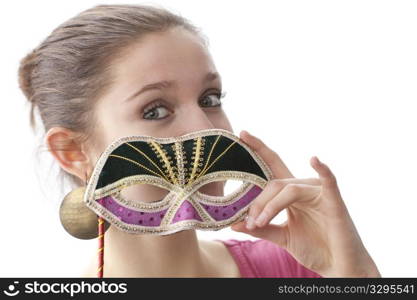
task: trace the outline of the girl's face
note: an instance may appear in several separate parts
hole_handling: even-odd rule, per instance
[[[96,132],[98,143],[94,152],[95,161],[103,150],[114,140],[123,136],[132,135],[149,135],[157,137],[165,137],[178,136],[197,130],[213,128],[219,128],[233,131],[226,115],[220,105],[221,101],[222,85],[220,76],[217,72],[213,61],[208,51],[199,37],[181,28],[175,28],[163,33],[153,33],[146,36],[139,42],[126,49],[123,56],[112,65],[114,73],[114,82],[108,93],[101,98],[97,103],[95,112],[97,121]],[[169,192],[150,185],[139,184],[123,189],[121,195],[131,200],[150,202],[162,199]],[[213,195],[223,195],[223,182],[213,182],[200,188],[200,192]]]

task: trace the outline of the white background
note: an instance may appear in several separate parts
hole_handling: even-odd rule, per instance
[[[278,153],[296,177],[309,177],[317,175],[308,163],[314,154],[330,166],[337,178],[341,192],[364,243],[384,277],[417,277],[416,241],[417,215],[416,101],[417,91],[417,1],[206,1],[186,1],[148,2],[124,1],[123,3],[159,4],[188,18],[203,30],[210,40],[210,49],[222,77],[225,91],[224,107],[237,134],[244,128],[261,138]],[[62,197],[67,191],[56,177],[57,164],[53,163],[49,153],[36,154],[37,147],[42,142],[41,135],[35,136],[29,126],[29,105],[17,85],[17,72],[19,61],[57,26],[74,15],[97,4],[116,3],[107,1],[6,1],[0,10],[1,54],[0,80],[1,84],[1,161],[0,276],[20,277],[27,276],[76,277],[95,251],[97,240],[83,241],[74,239],[63,230],[59,222],[58,209]],[[198,232],[202,239],[225,238],[252,239],[248,235],[225,229],[217,232]],[[273,220],[278,223],[285,219],[285,213]]]

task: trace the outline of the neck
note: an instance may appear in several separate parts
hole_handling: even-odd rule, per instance
[[[172,234],[163,236],[157,235],[130,234],[122,231],[111,225],[105,234],[104,261],[104,270],[103,277],[204,277],[209,275],[209,268],[208,255],[201,246],[197,237],[195,230],[185,230]]]

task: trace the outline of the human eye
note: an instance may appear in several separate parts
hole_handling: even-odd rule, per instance
[[[201,106],[206,107],[218,107],[222,105],[221,98],[223,98],[226,94],[225,92],[217,91],[216,92],[208,94],[207,94],[200,99],[199,102]]]
[[[146,107],[143,111],[143,119],[152,120],[159,120],[164,119],[168,116],[170,112],[163,103],[157,101],[157,102],[151,104]]]

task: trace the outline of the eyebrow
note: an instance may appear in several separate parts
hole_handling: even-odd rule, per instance
[[[176,81],[172,80],[169,81],[165,80],[145,85],[140,89],[124,100],[123,102],[126,102],[136,97],[140,94],[146,91],[156,89],[164,89],[172,87],[174,85],[176,85]],[[213,81],[220,78],[220,76],[218,72],[208,72],[204,78],[203,77],[202,83],[210,81]]]

